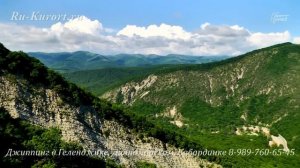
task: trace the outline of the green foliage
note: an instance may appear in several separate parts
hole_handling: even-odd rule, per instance
[[[123,94],[119,91],[117,94],[116,99],[116,103],[121,104],[123,102],[124,98]]]
[[[146,162],[137,162],[136,165],[137,168],[156,168],[157,166],[155,164]]]
[[[164,110],[163,106],[155,105],[154,105],[151,103],[139,100],[134,103],[134,105],[130,108],[133,112],[134,111],[138,112],[137,115],[144,116],[155,116],[153,115],[158,114]]]
[[[273,57],[270,62],[266,65],[266,72],[268,72],[270,76],[271,75],[279,75],[286,72],[290,71],[293,66],[299,66],[299,58],[298,56],[292,57],[294,56],[289,53],[300,53],[300,47],[296,47],[295,45],[287,45],[278,50],[277,52]]]
[[[4,46],[1,42],[0,45],[0,55],[6,56],[10,51],[6,48]]]
[[[105,92],[112,89],[117,87],[126,82],[146,77],[146,76],[159,71],[162,69],[167,69],[165,68],[173,67],[173,65],[161,65],[159,66],[140,67],[120,68],[109,68],[93,70],[89,70],[79,71],[67,73],[62,73],[63,76],[68,80],[75,83],[79,86],[86,89],[94,94],[99,96],[103,94]]]
[[[111,161],[106,162],[106,161],[100,159],[87,157],[87,156],[44,156],[12,156],[4,157],[7,153],[9,149],[18,150],[27,150],[50,151],[62,149],[67,150],[82,150],[82,147],[75,143],[67,143],[61,140],[62,136],[60,130],[55,128],[51,128],[47,130],[30,124],[28,122],[22,121],[18,119],[12,119],[4,108],[0,107],[0,140],[1,142],[0,155],[2,159],[0,161],[0,167],[41,167],[45,168],[60,167],[120,167]]]
[[[211,132],[217,130],[222,130],[228,132],[232,132],[231,128],[236,125],[240,125],[240,119],[239,119],[241,115],[240,109],[235,105],[229,105],[225,106],[213,107],[207,103],[198,99],[191,99],[185,102],[184,102],[179,111],[181,111],[184,117],[189,119],[190,123],[195,124],[197,124],[197,128],[202,130],[205,131]]]
[[[242,108],[245,107],[248,112],[247,114],[248,114],[249,121],[253,121],[253,122],[257,119],[265,123],[270,123],[274,120],[274,116],[283,115],[284,111],[289,109],[285,107],[288,102],[289,99],[287,98],[279,98],[275,101],[273,102],[269,102],[269,100],[267,96],[265,95],[261,95],[259,96],[255,96],[251,98],[247,101],[243,102]]]
[[[79,88],[75,85],[66,81],[62,76],[46,67],[38,60],[32,57],[28,57],[26,53],[20,52],[11,52],[6,55],[1,55],[0,64],[2,65],[0,68],[0,72],[7,74],[13,74],[24,78],[34,86],[38,85],[42,85],[51,89],[55,90],[62,97],[64,101],[77,106],[84,105],[92,105],[95,98],[93,95]]]
[[[34,168],[55,168],[58,166],[52,161],[39,161],[30,167]]]
[[[110,130],[106,130],[104,133],[105,138],[106,137],[109,137],[110,133]]]
[[[25,146],[28,148],[42,151],[51,150],[49,151],[58,150],[61,146],[61,138],[62,138],[60,130],[56,128],[50,128],[42,133],[41,135],[34,135],[30,141],[25,142]]]

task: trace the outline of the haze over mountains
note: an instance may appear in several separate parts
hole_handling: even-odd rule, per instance
[[[129,54],[107,55],[101,55],[89,52],[83,51],[77,51],[79,52],[67,53],[51,53],[31,52],[27,54],[41,60],[44,64],[53,69],[64,72],[83,70],[99,69],[113,67],[141,67],[157,65],[170,64],[197,64],[204,63],[221,60],[228,58],[228,56],[196,56],[180,55],[172,54],[164,56],[156,55]]]

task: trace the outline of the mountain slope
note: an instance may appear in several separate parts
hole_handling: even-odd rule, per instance
[[[171,145],[167,144],[160,140],[149,136],[138,136],[144,132],[134,131],[136,123],[143,123],[140,121],[133,122],[130,116],[126,115],[122,110],[114,109],[111,104],[100,100],[82,90],[75,85],[69,83],[56,73],[48,69],[36,59],[29,57],[24,53],[20,52],[10,52],[0,43],[0,106],[6,110],[1,110],[1,115],[7,110],[12,118],[18,118],[43,128],[50,128],[54,127],[60,130],[63,141],[79,144],[86,150],[90,150],[95,153],[86,156],[93,156],[100,157],[99,151],[106,151],[105,159],[111,159],[127,167],[136,167],[138,164],[146,162],[152,163],[160,167],[194,167],[212,165],[216,165],[202,159],[193,157],[190,153],[180,158],[180,150]],[[164,153],[172,151],[176,155],[164,155],[154,154],[150,155],[136,154],[115,154],[116,151],[124,152],[125,151],[145,151],[143,150],[156,151],[160,151]]]
[[[300,122],[300,46],[289,43],[285,43],[254,51],[238,57],[219,62],[200,65],[193,65],[165,70],[125,84],[104,94],[102,97],[115,102],[123,104],[138,115],[146,116],[155,120],[164,127],[168,127],[193,139],[208,148],[226,149],[231,148],[262,148],[273,149],[268,145],[281,144],[284,151],[299,150],[300,142],[300,134],[299,130]],[[263,164],[277,166],[288,166],[295,167],[300,164],[295,157],[288,158],[282,157],[275,164],[271,155],[264,158],[255,158],[249,163],[243,158],[231,158],[231,161],[242,167],[252,165],[258,167]],[[286,163],[286,159],[290,160],[290,163]]]
[[[129,54],[108,55],[106,56],[83,51],[77,51],[79,52],[67,53],[45,53],[37,52],[27,53],[31,56],[36,58],[40,60],[49,67],[58,71],[65,72],[75,71],[82,70],[89,70],[94,69],[124,67],[144,67],[153,65],[172,64],[194,64],[205,63],[224,59],[229,57],[223,56],[196,56],[174,55],[169,55],[165,56],[153,55]]]
[[[2,167],[39,167],[43,166],[48,167],[82,167],[86,166],[91,167],[118,167],[111,162],[107,164],[104,160],[83,156],[70,157],[48,156],[33,157],[19,156],[20,157],[10,156],[10,154],[15,155],[14,152],[20,150],[21,151],[29,151],[36,150],[41,151],[56,150],[68,148],[70,150],[84,150],[77,144],[71,143],[67,143],[61,140],[62,136],[60,130],[55,128],[45,129],[33,125],[26,121],[19,119],[13,119],[5,109],[1,107],[0,110],[0,137],[1,141],[0,156],[1,156],[0,165]],[[9,153],[8,149],[12,149],[13,153]],[[8,155],[3,158],[4,155]]]
[[[112,88],[116,87],[127,81],[128,81],[145,76],[147,76],[158,71],[172,67],[179,66],[177,65],[161,65],[159,66],[140,67],[116,68],[106,68],[102,69],[90,70],[79,71],[67,73],[62,73],[62,74],[67,80],[77,84],[79,86],[86,89],[91,92],[98,96],[111,89]]]

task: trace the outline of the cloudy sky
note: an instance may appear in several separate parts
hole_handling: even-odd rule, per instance
[[[196,0],[138,0],[119,1],[115,0],[107,1],[93,0],[87,1],[61,0],[21,0],[0,0],[0,41],[11,50],[53,52],[85,50],[102,54],[134,53],[147,54],[158,54],[162,55],[171,54],[202,55],[237,55],[255,49],[287,41],[296,43],[300,43],[300,6],[291,0],[282,1],[276,0],[247,0],[243,1],[231,0],[222,2],[215,0],[206,1]]]

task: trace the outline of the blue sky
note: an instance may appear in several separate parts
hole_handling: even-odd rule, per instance
[[[0,21],[9,21],[13,11],[18,11],[28,13],[35,11],[39,11],[47,13],[64,13],[84,15],[93,19],[97,19],[107,26],[113,28],[118,29],[128,24],[133,24],[141,26],[164,23],[175,25],[181,25],[186,29],[191,31],[197,29],[201,23],[208,22],[215,24],[237,24],[248,28],[253,31],[260,31],[264,32],[289,30],[296,35],[300,35],[300,9],[299,2],[292,0],[242,0],[230,0],[226,1],[214,0],[200,1],[202,0],[129,0],[125,1],[115,0],[104,1],[98,0],[78,1],[80,0],[38,0],[0,0],[1,4],[0,9],[1,13],[0,17]],[[288,21],[280,24],[273,24],[270,20],[272,13],[289,14]],[[44,21],[46,22],[33,22],[29,24],[48,25],[53,23]]]
[[[209,0],[205,1],[199,0],[129,0],[125,1],[121,0],[111,0],[107,1],[95,0],[82,1],[76,0],[21,0],[0,0],[0,23],[7,24],[11,23],[10,19],[14,11],[30,15],[34,11],[38,11],[47,14],[70,14],[83,15],[90,19],[99,21],[104,27],[118,31],[129,25],[135,25],[141,27],[146,27],[150,25],[160,25],[164,23],[168,25],[178,26],[182,27],[185,31],[192,32],[197,31],[201,25],[207,22],[213,25],[237,25],[243,27],[249,31],[254,32],[268,33],[273,32],[281,32],[288,31],[292,37],[296,37],[300,36],[300,7],[297,1],[289,0],[282,1],[278,0],[230,0],[226,1],[214,0]],[[13,21],[18,25],[28,25],[36,27],[49,27],[57,22],[53,21],[33,21],[27,20],[25,21]],[[281,15],[287,15],[287,20],[272,23],[271,17],[274,13]]]

